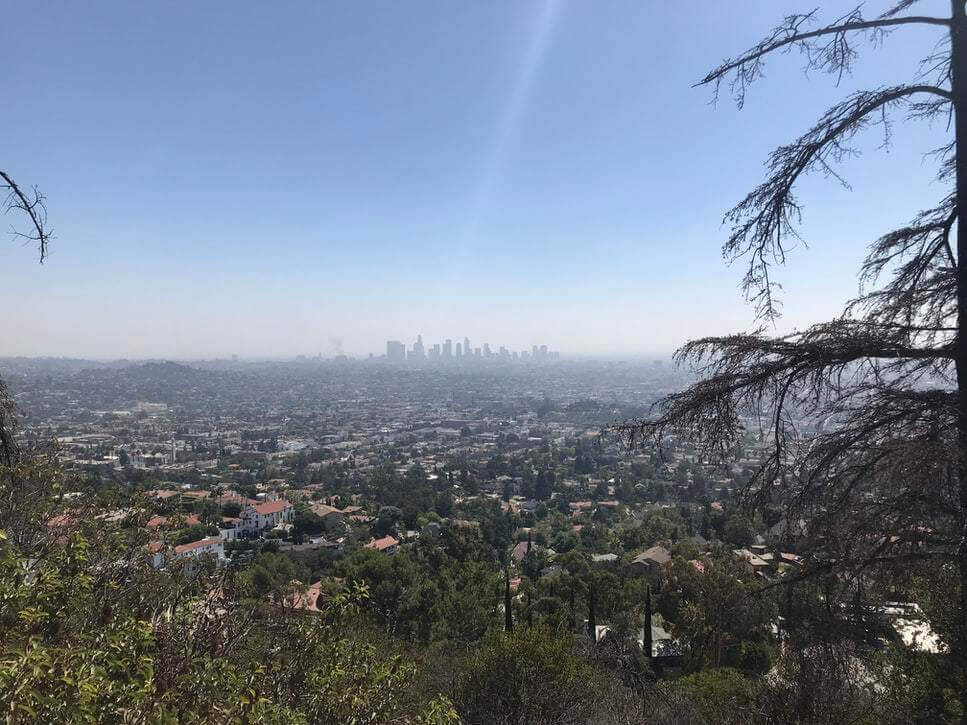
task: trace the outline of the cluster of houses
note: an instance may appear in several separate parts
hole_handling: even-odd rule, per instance
[[[289,534],[294,525],[295,509],[291,501],[284,499],[257,501],[245,498],[233,491],[228,491],[211,499],[221,506],[232,504],[242,506],[237,517],[223,517],[218,534],[185,544],[170,546],[158,540],[149,547],[152,563],[159,568],[179,559],[210,556],[220,565],[226,563],[225,544],[234,541],[261,537],[272,531]],[[326,502],[320,501],[312,504],[310,509],[321,521],[327,535],[343,533],[348,521],[370,521],[359,506],[336,507]],[[202,524],[196,514],[172,517],[161,515],[153,516],[145,526],[154,533],[167,526],[189,526]],[[370,542],[366,547],[391,555],[398,550],[399,542],[390,535]],[[308,543],[284,545],[286,549],[303,549],[327,547],[341,552],[341,545],[321,537]],[[148,493],[149,497],[164,500],[177,494],[190,499],[193,493],[208,497],[208,492],[155,490]]]
[[[246,507],[241,510],[238,517],[224,517],[218,535],[175,546],[168,546],[160,541],[153,542],[149,548],[153,565],[160,568],[178,559],[211,556],[219,566],[228,561],[224,549],[225,543],[243,538],[254,538],[274,529],[286,530],[291,528],[295,515],[295,509],[288,500],[255,502],[245,499]],[[159,515],[151,518],[145,526],[150,530],[157,530],[170,522],[169,517]],[[237,496],[231,492],[218,497],[220,503],[238,503]],[[194,514],[178,520],[182,524],[190,526],[202,523]],[[156,498],[168,498],[169,491],[156,491],[149,494]]]

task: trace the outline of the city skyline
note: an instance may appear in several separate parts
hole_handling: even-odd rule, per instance
[[[502,345],[492,349],[488,341],[479,346],[472,346],[469,337],[464,337],[462,341],[454,342],[453,338],[446,338],[441,342],[433,343],[429,346],[424,345],[422,333],[418,333],[415,341],[408,349],[405,343],[398,340],[390,340],[386,341],[385,360],[392,362],[434,362],[457,361],[468,359],[480,360],[488,359],[546,361],[561,359],[560,351],[549,350],[547,344],[533,344],[529,350],[512,350]]]

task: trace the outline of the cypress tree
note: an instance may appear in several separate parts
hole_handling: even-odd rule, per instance
[[[571,623],[571,631],[573,632],[577,630],[576,621],[575,588],[573,578],[570,585],[570,599],[569,603],[570,607]]]
[[[652,639],[652,610],[651,587],[649,584],[646,591],[645,612],[645,616],[643,634],[643,647],[646,657],[652,658],[652,648],[653,644]]]
[[[592,639],[592,643],[596,643],[596,627],[595,604],[595,598],[593,580],[589,585],[588,616],[588,636]]]
[[[529,627],[533,626],[533,620],[531,602],[531,594],[528,590],[527,597],[527,623]]]
[[[504,571],[506,572],[505,579],[505,632],[509,633],[513,631],[513,625],[512,602],[510,584],[510,579],[509,568]]]

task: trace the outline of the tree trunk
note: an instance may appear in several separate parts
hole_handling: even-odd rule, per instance
[[[967,507],[967,338],[962,333],[967,325],[967,277],[964,266],[967,253],[967,55],[967,19],[963,0],[952,0],[951,49],[951,87],[955,121],[955,206],[957,218],[957,333],[955,359],[958,393],[958,479],[961,526],[962,534],[958,551],[958,563],[960,579],[960,591],[956,639],[951,645],[955,662],[960,668],[960,699],[963,706],[967,705],[967,603]],[[967,707],[961,721],[967,725]]]

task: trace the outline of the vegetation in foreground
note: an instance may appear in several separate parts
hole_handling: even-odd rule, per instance
[[[496,601],[471,610],[464,603],[480,596],[477,576],[459,577],[460,567],[478,567],[471,557],[462,562],[439,548],[434,564],[413,552],[381,557],[392,566],[378,567],[371,551],[347,559],[342,577],[331,580],[315,611],[295,606],[302,588],[279,566],[267,583],[254,565],[245,569],[155,569],[149,565],[141,529],[122,520],[109,525],[96,504],[69,526],[49,526],[61,496],[75,486],[52,462],[30,457],[0,471],[0,696],[7,722],[407,722],[411,723],[760,722],[888,722],[943,721],[959,714],[944,655],[914,655],[904,648],[858,647],[852,632],[835,637],[817,635],[827,623],[806,611],[781,654],[761,660],[753,647],[726,668],[717,653],[736,631],[755,631],[757,611],[720,598],[736,596],[731,572],[708,580],[703,592],[680,587],[693,626],[684,677],[663,677],[642,654],[631,632],[614,631],[593,646],[552,609],[519,618],[507,633]],[[427,612],[423,605],[389,611],[380,599],[393,585],[394,572],[410,570],[412,592],[432,587],[431,569],[443,563],[454,583],[452,592],[437,594],[427,630],[414,624]]]

